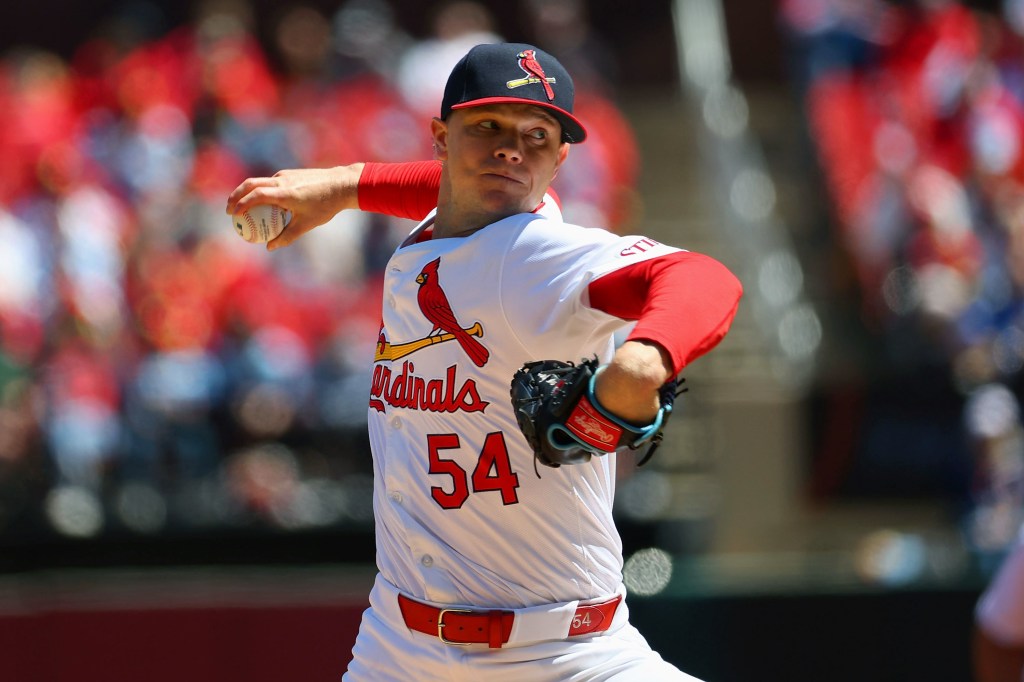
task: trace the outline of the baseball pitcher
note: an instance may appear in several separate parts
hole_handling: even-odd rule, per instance
[[[621,236],[563,222],[548,188],[572,147],[586,139],[585,125],[573,114],[573,82],[552,56],[528,44],[491,44],[474,47],[450,74],[438,118],[430,123],[437,163],[415,166],[414,185],[436,177],[437,192],[427,191],[435,206],[394,253],[387,266],[368,408],[373,465],[378,574],[344,681],[431,681],[694,680],[660,658],[628,621],[621,543],[612,515],[617,449],[629,447],[647,452],[658,442],[678,391],[675,380],[688,364],[717,345],[729,329],[742,291],[738,280],[712,258],[637,236]],[[371,208],[410,216],[420,213],[414,190],[393,192],[408,181],[407,169],[360,164],[336,169],[298,169],[246,180],[228,198],[228,214],[259,204],[276,204],[292,212],[292,221],[269,248],[284,246],[345,208]],[[633,323],[626,341],[616,348],[612,334]]]

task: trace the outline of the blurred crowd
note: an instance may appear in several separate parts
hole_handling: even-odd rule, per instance
[[[939,468],[962,473],[966,497],[965,530],[969,545],[981,551],[1001,551],[1013,541],[1024,516],[1024,434],[1021,427],[1021,398],[1024,393],[1024,1],[1006,0],[984,10],[953,0],[918,0],[898,3],[881,0],[782,0],[779,13],[790,42],[791,72],[802,96],[813,145],[823,168],[838,239],[850,256],[852,275],[858,286],[861,319],[881,342],[881,367],[905,381],[897,388],[906,404],[936,405],[935,391],[955,394],[959,412],[948,416],[918,409],[921,428],[906,431],[903,439],[877,429],[893,460],[907,463],[906,451],[919,451],[918,473]],[[961,456],[966,460],[952,465],[941,458]]]
[[[0,306],[0,538],[43,532],[85,537],[108,532],[158,533],[166,529],[261,525],[289,529],[370,521],[370,463],[365,428],[370,363],[379,322],[380,270],[411,222],[348,211],[288,249],[272,254],[237,238],[224,211],[227,194],[245,177],[270,174],[282,168],[429,159],[429,126],[450,68],[471,45],[505,39],[486,6],[469,1],[438,4],[426,39],[403,32],[387,0],[347,0],[331,17],[307,6],[285,4],[269,24],[259,23],[243,0],[206,0],[186,26],[164,27],[143,4],[106,19],[68,58],[25,45],[0,55]],[[634,213],[637,154],[631,130],[614,103],[614,59],[587,23],[584,2],[527,1],[536,43],[561,58],[577,77],[577,110],[591,133],[555,182],[567,220],[614,230],[626,228]]]

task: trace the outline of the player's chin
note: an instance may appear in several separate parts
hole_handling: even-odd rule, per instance
[[[521,192],[516,193],[498,192],[489,192],[484,195],[484,204],[488,211],[496,215],[506,216],[530,212],[536,207],[536,202],[532,202],[529,196]]]

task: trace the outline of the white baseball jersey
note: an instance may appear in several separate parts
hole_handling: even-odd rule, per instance
[[[433,222],[430,215],[394,254],[386,268],[381,332],[376,351],[369,408],[369,432],[374,461],[377,562],[382,577],[412,597],[445,604],[513,608],[613,595],[621,588],[621,542],[612,518],[616,458],[596,456],[589,464],[540,469],[540,479],[535,475],[533,454],[516,423],[509,396],[511,377],[525,362],[539,359],[578,360],[595,354],[607,363],[613,351],[612,334],[628,322],[588,307],[587,287],[595,278],[625,266],[680,250],[644,238],[579,227],[530,213],[504,219],[466,237],[415,240]]]

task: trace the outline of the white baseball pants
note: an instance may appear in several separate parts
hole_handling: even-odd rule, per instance
[[[610,629],[598,634],[491,649],[485,644],[455,646],[443,643],[440,639],[407,629],[398,604],[398,590],[378,576],[370,597],[370,607],[364,613],[348,670],[342,678],[344,682],[520,682],[527,680],[535,682],[701,682],[664,661],[629,622],[625,600],[619,605]]]

